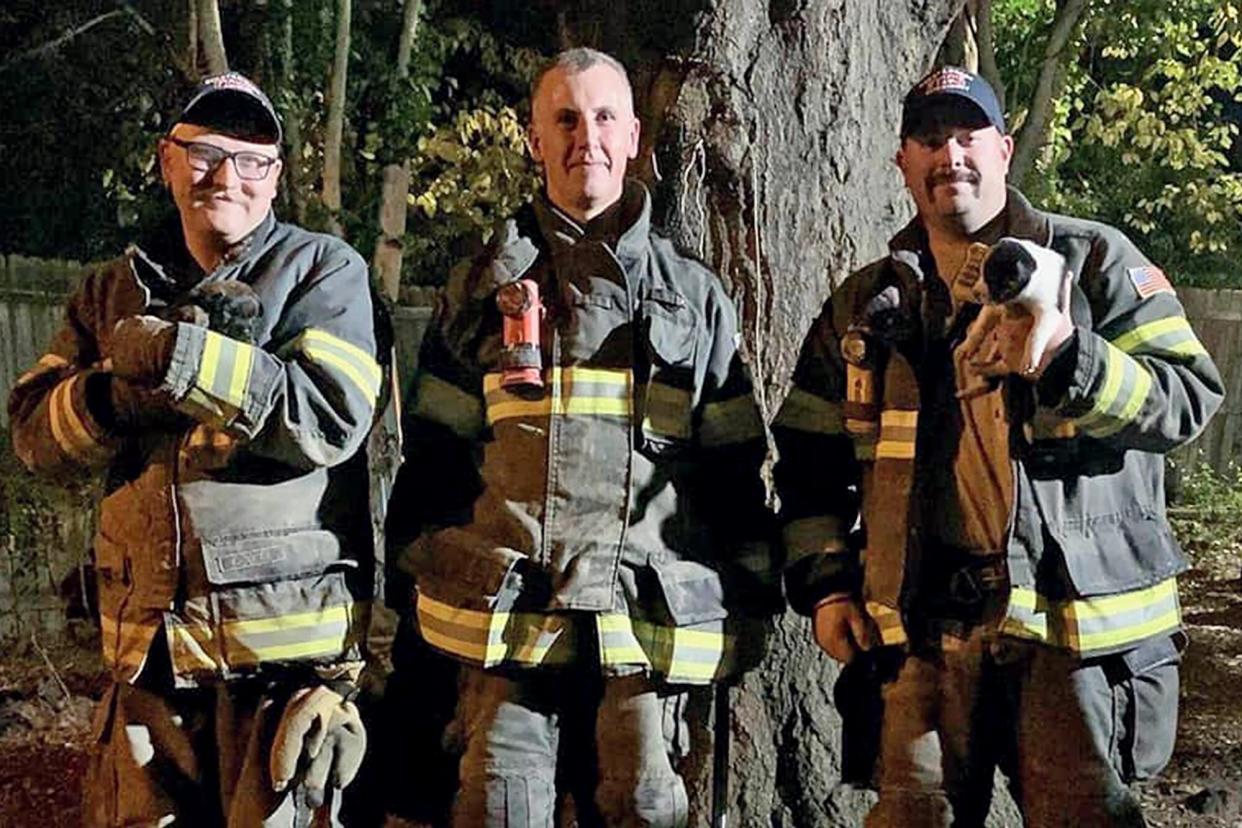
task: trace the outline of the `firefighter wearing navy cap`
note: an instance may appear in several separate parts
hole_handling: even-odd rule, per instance
[[[838,703],[866,711],[851,692],[878,685],[878,800],[867,826],[982,826],[988,813],[995,768],[1004,770],[1027,825],[1139,826],[1145,823],[1127,783],[1156,774],[1170,757],[1176,726],[1179,656],[1184,642],[1175,578],[1187,565],[1164,517],[1163,454],[1198,435],[1223,398],[1221,377],[1187,322],[1170,283],[1120,231],[1102,224],[1038,211],[1005,182],[1013,147],[996,97],[983,78],[950,66],[919,81],[904,101],[897,160],[918,215],[889,242],[889,255],[852,275],[833,295],[806,339],[790,392],[773,426],[781,457],[775,473],[781,497],[788,599],[812,620],[817,643],[845,666]],[[862,724],[845,712],[847,729]]]
[[[367,271],[360,256],[340,240],[278,222],[271,211],[282,166],[280,121],[267,97],[244,76],[232,73],[206,78],[158,146],[161,173],[177,212],[149,238],[87,274],[67,305],[65,323],[42,358],[16,383],[8,403],[16,453],[33,471],[62,479],[98,476],[105,486],[94,547],[103,653],[113,681],[97,708],[97,741],[87,774],[84,823],[90,826],[177,825],[282,826],[337,823],[339,789],[350,781],[361,759],[366,739],[351,697],[360,662],[361,607],[371,588],[360,560],[372,554],[363,445],[382,384]]]
[[[688,820],[687,794],[672,761],[686,750],[685,689],[734,677],[762,655],[768,615],[782,604],[771,558],[773,527],[758,471],[765,455],[764,432],[739,353],[735,307],[715,275],[651,230],[649,193],[624,173],[640,145],[629,83],[622,64],[601,52],[576,48],[560,55],[534,82],[529,148],[544,173],[544,190],[533,203],[497,229],[486,253],[456,269],[423,343],[406,441],[409,458],[396,483],[389,513],[388,540],[397,569],[387,583],[415,588],[391,598],[407,604],[409,625],[426,645],[463,663],[454,727],[462,752],[453,823],[461,827],[553,825],[559,791],[571,794],[579,825],[683,826]],[[428,783],[427,770],[418,767],[403,782],[407,789]]]

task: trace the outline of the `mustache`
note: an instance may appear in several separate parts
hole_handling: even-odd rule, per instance
[[[928,176],[927,183],[929,187],[934,187],[942,184],[959,183],[979,184],[980,176],[976,171],[968,169],[937,170]]]

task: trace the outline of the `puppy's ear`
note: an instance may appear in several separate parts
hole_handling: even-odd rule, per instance
[[[1038,263],[1032,250],[1028,249],[1029,242],[1007,237],[998,241],[992,248],[991,252],[983,264],[983,278],[987,285],[991,301],[997,303],[1008,302],[1021,293],[1029,282],[1038,267]]]

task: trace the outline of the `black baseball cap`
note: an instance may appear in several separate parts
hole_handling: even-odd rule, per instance
[[[280,144],[283,134],[281,122],[270,100],[254,82],[239,73],[230,71],[205,78],[197,87],[174,124],[183,123],[216,128],[236,137],[260,143]]]
[[[916,83],[906,96],[903,103],[900,137],[905,138],[919,127],[927,113],[949,104],[964,101],[973,104],[987,122],[1004,135],[1006,130],[1003,112],[995,92],[984,78],[959,67],[945,66],[936,69]]]

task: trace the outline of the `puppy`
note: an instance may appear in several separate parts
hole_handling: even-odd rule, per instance
[[[194,288],[187,298],[187,303],[177,307],[174,321],[185,322],[207,328],[234,339],[251,344],[256,342],[262,320],[263,308],[259,297],[249,285],[239,281],[224,281],[210,283]]]
[[[1058,321],[1055,311],[1063,310],[1060,306],[1062,287],[1066,272],[1065,258],[1055,251],[1025,240],[1005,237],[992,246],[981,266],[981,274],[973,286],[973,299],[983,305],[980,315],[970,327],[961,347],[973,367],[981,369],[994,368],[1002,359],[995,336],[985,343],[1003,319],[1017,311],[1030,315],[1034,321],[1026,342],[1018,372],[1031,375],[1037,370]],[[966,389],[960,396],[973,389]]]

